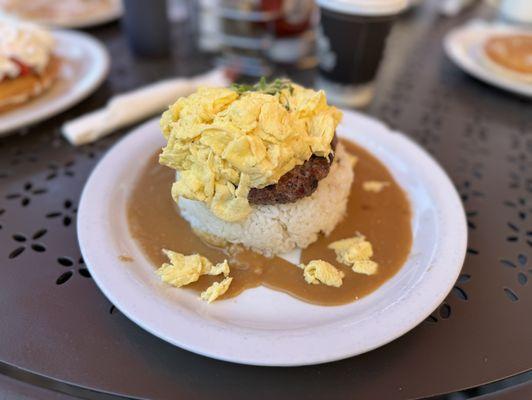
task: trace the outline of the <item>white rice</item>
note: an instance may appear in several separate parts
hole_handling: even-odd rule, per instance
[[[294,203],[273,205],[259,205],[253,206],[253,211],[247,219],[241,222],[227,222],[216,217],[204,203],[179,197],[178,204],[181,214],[191,225],[194,229],[223,239],[229,242],[239,244],[265,255],[270,256],[288,252],[297,247],[304,248],[316,240],[320,232],[328,235],[342,219],[345,213],[347,202],[354,176],[352,158],[342,145],[338,144],[334,160],[328,175],[320,181],[317,189],[311,196],[301,199]]]

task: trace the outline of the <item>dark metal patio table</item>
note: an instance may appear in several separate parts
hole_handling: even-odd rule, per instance
[[[209,69],[209,58],[198,54],[187,26],[176,26],[174,55],[168,60],[135,60],[130,54],[118,25],[108,25],[89,32],[103,41],[112,55],[112,71],[107,81],[94,95],[70,111],[0,140],[0,373],[0,386],[20,395],[11,398],[100,398],[199,399],[298,398],[313,399],[397,399],[435,396],[477,386],[531,370],[532,362],[532,125],[532,102],[492,88],[467,76],[447,59],[442,48],[442,36],[450,29],[476,15],[478,9],[451,20],[438,18],[432,3],[403,17],[394,29],[380,74],[376,99],[367,112],[415,139],[444,166],[461,194],[467,214],[469,229],[468,252],[463,271],[447,299],[426,321],[396,341],[364,355],[329,364],[295,368],[259,368],[216,361],[176,348],[154,337],[124,317],[97,289],[82,261],[76,237],[76,209],[84,182],[99,159],[124,134],[124,130],[88,146],[73,148],[62,139],[59,130],[62,122],[103,105],[111,95],[169,75],[191,75]]]

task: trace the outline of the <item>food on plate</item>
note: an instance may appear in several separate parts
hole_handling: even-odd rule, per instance
[[[363,186],[364,190],[367,191],[377,193],[381,192],[384,188],[390,184],[389,182],[375,181],[364,181]]]
[[[262,80],[257,85],[226,88],[204,88],[170,106],[161,119],[161,127],[167,143],[162,151],[152,155],[135,183],[127,208],[130,231],[165,283],[198,293],[200,298],[209,302],[233,297],[249,289],[264,286],[314,304],[331,306],[352,302],[374,291],[400,269],[409,254],[412,241],[410,205],[404,192],[384,165],[362,147],[335,135],[341,116],[340,111],[328,105],[324,93],[306,89],[287,80],[279,80],[269,83]],[[379,194],[368,193],[363,184],[369,182],[372,190],[379,186]]]
[[[377,274],[378,264],[371,260],[373,253],[373,248],[371,243],[367,241],[364,235],[358,234],[356,236],[351,238],[339,240],[329,244],[328,248],[334,250],[336,254],[337,261],[351,267],[354,272],[369,275]]]
[[[179,287],[189,284],[198,280],[201,275],[221,275],[228,276],[230,269],[226,259],[221,263],[214,265],[206,258],[198,254],[194,254],[186,256],[180,253],[169,250],[163,249],[163,253],[168,257],[170,263],[165,263],[157,270],[157,274],[161,277],[161,280],[174,286]]]
[[[87,19],[95,19],[104,18],[111,13],[115,12],[120,9],[121,5],[120,0],[32,0],[28,1],[12,0],[0,0],[0,9],[7,13],[24,19],[33,21],[47,25],[70,26],[75,25],[78,21],[82,22]]]
[[[228,276],[230,272],[230,268],[227,260],[214,265],[205,257],[198,254],[186,255],[169,250],[163,249],[163,253],[168,257],[170,263],[164,263],[156,272],[160,277],[162,281],[176,287],[181,287],[196,282],[203,275],[217,276],[222,275],[226,278],[219,283],[215,282],[199,296],[210,303],[226,292],[232,280]]]
[[[532,35],[526,34],[502,34],[492,36],[485,41],[483,48],[484,60],[488,67],[499,73],[504,74],[510,77],[532,83]]]
[[[340,271],[331,264],[322,260],[313,260],[306,264],[300,264],[300,266],[303,270],[304,278],[307,283],[316,285],[321,283],[329,286],[340,287],[342,284],[342,280],[345,276],[344,272]]]
[[[219,297],[226,293],[233,279],[232,277],[226,277],[220,282],[215,282],[204,291],[200,294],[200,298],[205,301],[211,303]]]
[[[0,17],[0,112],[6,111],[26,102],[31,99],[38,96],[50,88],[57,78],[60,70],[60,59],[53,54],[54,40],[51,34],[46,30],[31,23],[23,22],[7,17]]]
[[[324,92],[304,88],[285,80],[278,80],[269,84],[263,81],[253,86],[226,88],[203,88],[186,98],[181,98],[162,115],[161,128],[168,142],[160,157],[160,163],[176,170],[176,181],[172,187],[172,196],[177,203],[181,214],[196,230],[234,244],[239,244],[268,256],[285,253],[297,247],[304,248],[317,239],[320,233],[329,234],[344,216],[351,185],[354,178],[353,168],[354,160],[341,143],[336,144],[335,133],[342,112],[327,104]]]

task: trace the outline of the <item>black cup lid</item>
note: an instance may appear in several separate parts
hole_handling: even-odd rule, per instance
[[[319,6],[324,9],[352,15],[375,16],[391,15],[396,14],[405,9],[408,3],[408,0],[316,0]]]

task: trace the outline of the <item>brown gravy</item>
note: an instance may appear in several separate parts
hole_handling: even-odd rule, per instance
[[[246,289],[263,285],[274,290],[281,291],[307,302],[327,306],[349,303],[372,292],[395,274],[404,263],[410,251],[412,241],[410,204],[405,194],[384,165],[364,149],[350,142],[344,141],[345,148],[359,158],[355,168],[355,179],[351,190],[346,217],[328,237],[322,237],[302,252],[302,263],[315,259],[324,259],[345,272],[342,286],[338,288],[321,285],[309,285],[304,280],[302,270],[280,258],[269,259],[246,249],[231,257],[222,249],[212,247],[206,244],[194,234],[187,222],[179,216],[175,204],[170,195],[170,189],[175,177],[175,171],[157,164],[157,154],[151,157],[134,187],[129,202],[127,211],[130,231],[156,268],[167,261],[160,249],[166,248],[186,254],[199,253],[215,263],[227,258],[231,267],[232,284],[223,298],[234,297]],[[352,272],[350,268],[336,262],[334,252],[326,247],[332,241],[354,236],[358,232],[363,233],[373,245],[374,259],[379,265],[378,273],[372,276],[363,275]],[[215,281],[220,281],[220,277],[202,276],[199,281],[185,287],[192,290],[202,291]],[[385,181],[391,183],[378,193],[365,191],[362,187],[363,181]]]

